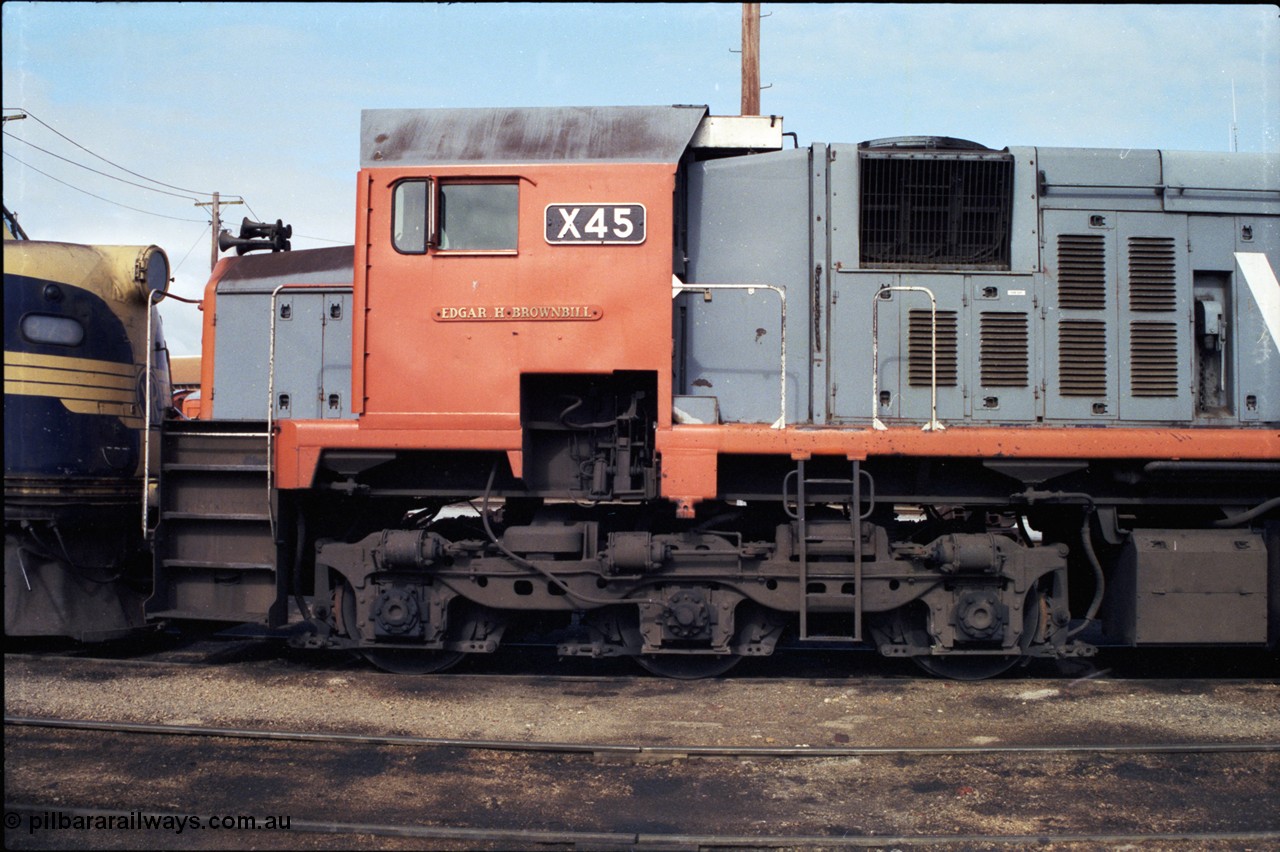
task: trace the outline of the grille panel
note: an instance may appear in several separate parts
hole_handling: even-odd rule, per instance
[[[1147,312],[1176,310],[1175,244],[1173,238],[1161,237],[1130,237],[1129,242],[1129,301],[1131,310]]]
[[[1059,372],[1060,394],[1070,397],[1102,397],[1107,395],[1106,351],[1106,327],[1104,322],[1089,320],[1062,320],[1059,324]]]
[[[1105,245],[1103,236],[1096,234],[1073,235],[1063,234],[1058,237],[1058,290],[1060,307],[1067,309],[1102,309],[1106,307],[1106,278]]]
[[[908,349],[908,384],[912,387],[931,387],[931,315],[929,311],[911,310],[909,314]],[[937,311],[937,347],[936,366],[938,387],[954,387],[957,383],[957,314],[953,311]]]
[[[1028,321],[1025,313],[994,312],[983,312],[980,318],[980,364],[981,384],[985,387],[1026,387],[1028,382]]]
[[[1132,393],[1135,397],[1176,397],[1178,393],[1178,376],[1179,358],[1177,344],[1177,327],[1175,323],[1150,322],[1134,322],[1131,326],[1129,363]]]
[[[1008,154],[956,156],[870,153],[860,155],[860,261],[863,266],[899,268],[962,268],[1004,270],[1009,269],[1012,212],[1013,160]]]

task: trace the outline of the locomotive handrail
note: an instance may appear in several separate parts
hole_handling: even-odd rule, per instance
[[[787,516],[794,520],[799,520],[798,512],[791,508],[791,496],[790,483],[797,477],[799,472],[798,468],[790,471],[784,476],[782,490],[782,507]],[[859,520],[866,520],[874,511],[876,501],[874,479],[869,472],[859,467],[858,471],[860,475],[866,478],[869,497],[868,509],[861,511],[861,504],[858,505],[859,515]],[[843,479],[827,478],[815,479],[809,478],[805,481],[810,485],[849,485],[852,489],[853,483],[851,479]]]
[[[878,362],[878,305],[884,298],[883,294],[891,292],[923,292],[930,298],[931,306],[931,418],[921,431],[944,431],[946,427],[937,419],[937,303],[933,293],[929,288],[914,286],[893,285],[881,287],[873,296],[872,347],[873,351],[872,378],[873,413],[872,425],[876,430],[887,431],[887,426],[879,419]]]
[[[1150,191],[1158,195],[1168,192],[1174,192],[1181,195],[1191,192],[1216,193],[1244,193],[1280,195],[1280,190],[1269,188],[1243,187],[1221,187],[1191,186],[1168,184],[1135,184],[1129,185],[1115,184],[1059,183],[1041,179],[1039,183],[1040,194],[1045,195],[1049,189],[1081,189]]]
[[[150,507],[150,460],[152,396],[153,336],[153,322],[154,306],[158,300],[157,296],[162,299],[165,295],[164,291],[148,290],[146,318],[146,334],[143,401],[144,405],[142,497],[141,518],[141,531],[144,542],[150,537],[151,530],[149,525]]]
[[[762,284],[713,284],[691,283],[687,284],[672,275],[672,299],[683,292],[707,292],[713,290],[746,290],[750,296],[757,289],[767,289],[776,293],[780,300],[780,342],[781,356],[780,379],[780,417],[770,428],[784,429],[786,425],[786,371],[787,359],[786,336],[786,295],[784,289],[776,285]]]

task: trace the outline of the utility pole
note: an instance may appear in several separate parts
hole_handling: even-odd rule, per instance
[[[18,222],[16,215],[12,213],[5,206],[3,209],[3,217],[6,227],[11,230],[13,236],[19,239],[28,240],[29,238]],[[6,123],[10,121],[22,120],[28,117],[25,113],[20,113],[10,116],[3,116],[2,123]]]
[[[211,233],[212,237],[211,254],[211,273],[217,262],[219,252],[218,247],[218,239],[220,228],[220,203],[219,193],[215,192],[212,196],[211,209]]]
[[[742,3],[742,32],[741,115],[760,115],[760,3]]]
[[[216,265],[219,254],[219,236],[221,228],[220,215],[220,205],[225,204],[242,204],[244,200],[226,201],[221,201],[219,193],[215,192],[212,196],[212,202],[197,202],[195,206],[211,206],[212,234],[211,257],[211,272]]]
[[[1231,150],[1233,153],[1238,152],[1238,132],[1235,83],[1233,78],[1232,83],[1232,111],[1231,134]]]

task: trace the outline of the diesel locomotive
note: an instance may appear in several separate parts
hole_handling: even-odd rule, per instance
[[[156,246],[94,246],[30,240],[6,209],[4,234],[5,634],[16,636],[66,636],[88,642],[127,635],[146,624],[144,604],[151,587],[149,536],[155,520],[150,508],[159,461],[160,426],[169,406],[168,358],[156,302],[168,290],[169,264],[165,252]]]
[[[981,679],[1028,660],[1091,655],[1099,640],[1127,646],[1274,646],[1280,636],[1280,164],[1276,155],[986,146],[941,136],[788,147],[779,117],[712,117],[704,106],[364,111],[352,247],[253,254],[282,247],[281,222],[223,242],[244,252],[220,260],[206,289],[199,416],[163,424],[149,619],[260,625],[307,647],[347,648],[392,671],[436,671],[528,631],[554,637],[562,656],[629,657],[662,676],[705,677],[792,643],[873,648],[943,676]]]

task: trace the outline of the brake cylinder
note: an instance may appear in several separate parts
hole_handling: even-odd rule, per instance
[[[428,567],[443,555],[445,542],[439,535],[420,530],[385,530],[377,549],[377,561],[380,570],[420,570]]]
[[[995,536],[991,534],[961,534],[944,536],[934,540],[926,549],[929,558],[938,564],[939,569],[947,573],[953,573],[961,571],[977,571],[998,573],[1004,561]]]

